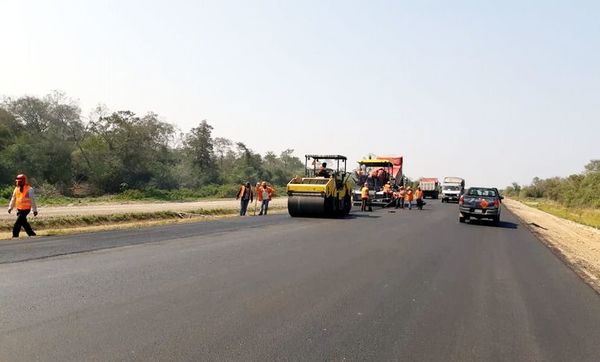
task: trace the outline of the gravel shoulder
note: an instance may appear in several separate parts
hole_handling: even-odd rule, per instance
[[[217,200],[206,200],[195,202],[158,202],[154,203],[144,202],[109,203],[104,204],[57,206],[38,205],[39,215],[36,217],[30,215],[29,220],[39,236],[44,236],[136,228],[177,223],[197,222],[227,217],[236,217],[239,209],[239,201],[234,199],[221,199]],[[68,218],[74,218],[104,216],[122,216],[133,215],[150,214],[142,220],[136,220],[113,222],[108,222],[99,220],[88,225],[73,225],[69,223]],[[16,218],[15,213],[9,214],[5,212],[0,214],[0,222],[4,225],[0,231],[0,240],[11,238],[12,224]],[[287,208],[287,197],[273,198],[269,206],[270,213],[283,213]],[[189,214],[199,210],[229,210],[228,215],[210,215],[195,215]],[[155,218],[152,214],[159,212],[173,212],[181,215],[173,219]],[[48,228],[38,228],[35,223],[44,221],[57,224]],[[248,206],[248,215],[255,215],[255,203]],[[23,231],[20,238],[28,239]],[[261,205],[257,204],[256,213]],[[61,223],[55,223],[57,219]]]
[[[511,199],[505,199],[504,203],[528,228],[591,286],[600,293],[600,230],[558,217]]]
[[[234,199],[222,199],[218,200],[212,200],[193,202],[132,203],[112,203],[92,205],[47,206],[41,205],[38,206],[39,213],[38,218],[51,217],[80,216],[85,215],[108,215],[134,213],[146,213],[166,211],[180,212],[184,212],[201,209],[239,209],[239,201]],[[287,198],[274,198],[269,205],[270,208],[277,208],[286,207],[287,203]],[[15,215],[6,213],[0,213],[0,219],[14,219]],[[252,213],[254,209],[254,204],[249,206],[249,212]]]

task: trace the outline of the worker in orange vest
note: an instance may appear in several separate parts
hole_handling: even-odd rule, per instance
[[[362,188],[361,189],[361,211],[366,211],[368,205],[368,211],[373,211],[370,203],[369,196],[369,192],[368,183],[365,182]]]
[[[386,197],[392,198],[391,197],[392,193],[392,189],[391,184],[389,181],[384,184],[383,191],[386,195]]]
[[[399,208],[403,209],[404,207],[405,194],[406,192],[404,186],[401,186],[398,191],[397,193],[396,206],[395,208]]]
[[[257,196],[257,200],[261,203],[261,207],[259,215],[267,215],[268,205],[272,198],[274,191],[272,187],[268,185],[266,181],[262,181],[260,185],[256,190]]]
[[[20,233],[21,227],[23,227],[28,235],[29,236],[35,236],[36,234],[27,220],[27,215],[33,210],[34,217],[38,215],[37,206],[35,200],[35,196],[33,188],[28,183],[26,175],[22,174],[18,174],[15,181],[16,186],[12,194],[8,209],[9,214],[16,206],[17,212],[17,219],[13,228],[13,238],[18,238]]]
[[[413,192],[410,186],[408,186],[406,192],[405,201],[410,211],[412,208],[412,202],[414,197]]]
[[[424,209],[423,208],[424,203],[423,200],[423,191],[419,188],[421,187],[417,187],[415,194],[416,201],[417,207],[420,210]]]
[[[236,200],[240,199],[240,216],[245,216],[247,211],[248,204],[254,200],[254,197],[252,189],[250,182],[246,182],[246,184],[241,186],[236,197]]]

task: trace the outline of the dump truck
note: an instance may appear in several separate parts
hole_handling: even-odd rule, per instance
[[[348,215],[352,207],[352,192],[354,185],[350,175],[346,170],[346,157],[342,155],[323,155],[311,154],[305,156],[305,177],[296,176],[287,184],[288,206],[288,212],[291,217],[305,216],[328,217]],[[329,167],[319,174],[318,168],[325,161]],[[327,177],[317,175],[326,173]]]
[[[439,180],[436,178],[421,178],[419,184],[420,189],[423,191],[423,197],[425,198],[429,197],[433,199],[438,199],[439,193]]]

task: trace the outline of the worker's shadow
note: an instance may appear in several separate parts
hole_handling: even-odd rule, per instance
[[[509,229],[518,229],[518,224],[511,222],[505,221],[501,221],[496,225],[494,225],[493,221],[487,220],[481,220],[471,219],[470,221],[469,219],[469,224],[473,225],[482,226],[495,227]]]
[[[367,218],[378,218],[382,217],[378,215],[374,215],[373,212],[363,212],[361,211],[360,213],[356,212],[343,217],[343,219],[348,219]]]

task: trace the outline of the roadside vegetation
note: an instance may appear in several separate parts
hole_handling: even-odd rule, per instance
[[[234,197],[241,183],[266,180],[277,186],[283,186],[295,175],[303,173],[303,161],[293,155],[293,149],[287,149],[278,154],[270,151],[263,155],[256,153],[243,143],[212,136],[213,127],[204,119],[188,132],[183,132],[154,113],[150,113],[140,116],[128,110],[112,112],[101,105],[84,117],[77,103],[60,92],[55,92],[42,98],[27,96],[16,98],[4,98],[0,104],[0,202],[8,203],[14,184],[14,176],[19,173],[27,174],[43,205],[134,200],[163,201],[183,201],[207,198]]]
[[[546,179],[534,178],[531,184],[523,186],[515,183],[505,189],[504,194],[527,204],[554,215],[593,227],[600,228],[600,160],[593,160],[585,166],[585,170],[581,173],[564,177],[555,177]]]

